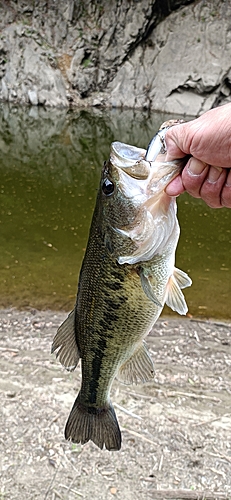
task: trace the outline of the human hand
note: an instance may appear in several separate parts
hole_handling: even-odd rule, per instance
[[[171,196],[177,196],[186,190],[191,195],[196,198],[202,198],[209,206],[214,208],[227,207],[231,208],[231,175],[230,171],[231,163],[231,103],[218,108],[214,108],[195,120],[171,127],[167,132],[165,137],[167,148],[167,161],[183,157],[187,155],[191,155],[184,168],[181,174],[174,179],[166,188],[166,193]]]

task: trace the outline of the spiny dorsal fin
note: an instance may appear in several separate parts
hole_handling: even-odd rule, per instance
[[[167,287],[166,299],[166,303],[172,310],[177,312],[182,315],[186,314],[188,310],[188,309],[184,296],[176,279],[174,273],[169,279],[169,281]]]
[[[103,407],[99,408],[92,407],[88,407],[81,403],[80,395],[78,395],[76,399],[66,424],[65,433],[65,438],[75,443],[80,443],[84,444],[91,440],[101,449],[105,446],[106,449],[113,451],[119,450],[121,447],[121,434],[120,430],[114,409],[110,401]]]
[[[125,384],[130,384],[135,383],[137,384],[141,382],[146,382],[153,379],[155,371],[154,370],[154,366],[146,345],[144,341],[140,346],[135,352],[121,367],[117,375],[117,379]]]
[[[175,267],[174,270],[173,274],[175,278],[177,283],[181,289],[191,286],[192,282],[191,278],[183,271]]]
[[[76,341],[75,330],[75,311],[73,310],[59,328],[55,336],[52,344],[51,353],[54,353],[56,350],[56,357],[60,362],[67,370],[72,371],[76,368],[80,357]]]
[[[159,307],[162,307],[162,305],[158,299],[155,294],[149,278],[145,276],[143,270],[140,273],[141,284],[144,292],[145,292],[146,296]]]

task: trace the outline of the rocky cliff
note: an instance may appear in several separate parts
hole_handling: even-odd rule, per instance
[[[62,107],[82,106],[129,107],[195,115],[221,103],[231,100],[231,5],[229,1],[183,0],[97,0],[93,1],[85,0],[6,0],[0,2],[0,100],[26,104]]]

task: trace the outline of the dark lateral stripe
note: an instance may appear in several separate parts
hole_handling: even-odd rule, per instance
[[[123,275],[120,271],[119,273],[119,270],[113,269],[111,271],[111,275],[116,279],[121,282],[124,282],[124,273]]]
[[[99,381],[102,362],[104,356],[104,352],[106,348],[107,344],[107,342],[106,338],[100,338],[96,349],[94,355],[95,353],[92,363],[92,375],[89,386],[90,391],[89,398],[89,403],[91,404],[96,404],[98,385],[99,387]]]
[[[101,332],[101,336],[99,339],[92,363],[92,374],[91,379],[89,385],[90,392],[89,397],[89,402],[92,404],[96,403],[97,392],[99,385],[99,381],[101,373],[101,368],[105,355],[105,351],[107,347],[107,339],[114,337],[109,332],[114,329],[114,323],[118,321],[119,317],[115,312],[110,311],[106,311],[106,313],[99,322],[101,327],[102,327]]]
[[[117,281],[114,282],[112,281],[107,283],[107,287],[115,291],[118,290],[120,290],[122,287],[122,283]]]
[[[105,308],[103,312],[102,317],[99,321],[100,328],[100,332],[96,332],[99,336],[92,363],[92,370],[91,379],[89,385],[89,404],[95,404],[97,397],[97,392],[99,385],[99,381],[101,374],[101,370],[103,359],[106,364],[105,356],[105,352],[107,347],[107,341],[114,336],[110,332],[114,330],[115,324],[119,321],[120,317],[117,311],[118,311],[123,302],[121,296],[113,301],[113,297],[109,299],[108,296],[105,300]]]

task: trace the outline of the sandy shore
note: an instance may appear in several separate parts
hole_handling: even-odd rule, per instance
[[[124,386],[118,382],[114,383],[111,396],[122,431],[123,439],[121,452],[100,451],[91,442],[83,446],[64,441],[63,428],[80,385],[81,377],[79,366],[74,373],[67,373],[50,353],[53,336],[67,313],[30,310],[26,311],[0,310],[0,384],[1,399],[0,424],[0,497],[21,500],[95,498],[99,500],[114,498],[124,500],[166,498],[231,498],[231,328],[230,324],[220,321],[209,322],[165,317],[160,319],[148,339],[149,348],[155,363],[156,373],[154,382],[136,386]]]

